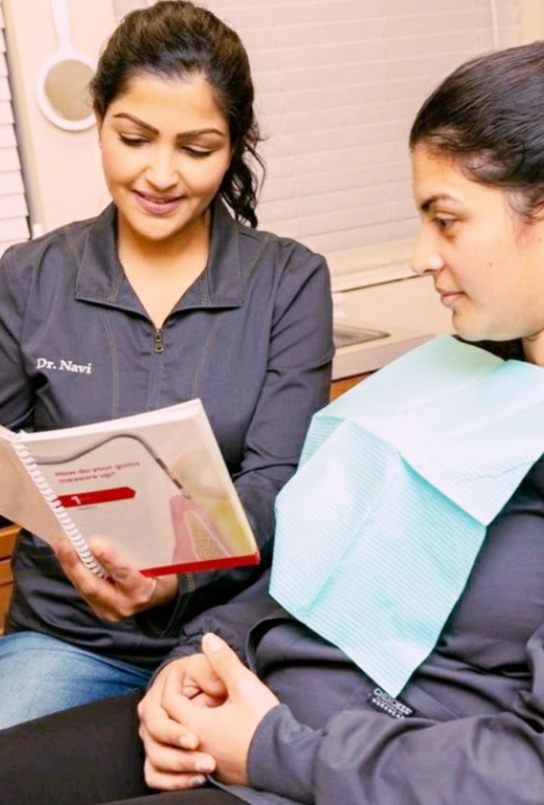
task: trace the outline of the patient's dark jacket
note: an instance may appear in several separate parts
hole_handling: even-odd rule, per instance
[[[413,676],[396,701],[392,701],[339,650],[296,622],[267,595],[266,577],[229,604],[209,611],[187,624],[172,658],[199,651],[201,634],[211,630],[223,636],[249,666],[276,693],[281,703],[262,720],[251,744],[249,760],[250,788],[228,789],[249,803],[315,803],[319,805],[454,805],[543,805],[544,795],[544,461],[540,459],[490,526],[466,587],[443,630],[434,651]]]

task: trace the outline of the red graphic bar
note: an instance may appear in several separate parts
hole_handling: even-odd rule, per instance
[[[126,487],[120,487],[116,488],[104,489],[58,496],[59,502],[66,508],[91,505],[116,501],[131,499],[135,497],[135,492],[132,488]]]
[[[255,554],[224,557],[219,557],[215,559],[205,560],[199,560],[192,562],[175,563],[171,565],[151,568],[140,569],[140,573],[147,577],[152,577],[169,574],[185,572],[202,571],[213,569],[227,568],[245,565],[255,565],[259,563],[260,559],[260,555],[257,551]]]

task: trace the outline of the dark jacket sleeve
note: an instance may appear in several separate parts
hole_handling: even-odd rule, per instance
[[[353,805],[364,803],[398,803],[402,805],[514,805],[538,805],[544,801],[544,629],[543,625],[531,638],[527,649],[533,672],[531,689],[521,694],[510,712],[461,718],[441,723],[418,717],[396,720],[381,713],[360,709],[346,710],[335,715],[323,730],[314,730],[296,721],[286,704],[279,705],[262,720],[250,748],[249,771],[251,785],[301,802],[328,805],[332,802]]]
[[[24,286],[24,278],[16,279],[12,270],[11,262],[15,252],[9,249],[0,260],[0,345],[1,365],[0,396],[0,423],[11,428],[22,427],[31,416],[33,404],[33,390],[28,377],[24,370],[23,360],[20,348],[21,338],[24,325],[24,305],[29,293]]]
[[[276,295],[266,374],[245,441],[242,465],[233,481],[260,545],[271,539],[274,530],[273,507],[277,493],[295,471],[311,416],[328,402],[333,352],[332,337],[332,302],[329,271],[323,258],[298,244],[290,244],[290,253],[283,270]]]
[[[267,570],[254,583],[240,592],[227,603],[218,605],[203,612],[181,626],[178,646],[170,652],[151,678],[150,685],[161,669],[172,661],[200,652],[202,636],[208,632],[213,632],[221,636],[231,647],[243,662],[247,665],[247,643],[250,630],[256,623],[277,616],[285,616],[284,610],[268,595],[271,571]]]
[[[329,270],[323,257],[292,241],[279,239],[282,269],[276,290],[265,377],[244,441],[243,456],[240,469],[232,479],[262,553],[261,567],[269,566],[274,532],[274,502],[279,491],[296,470],[311,416],[328,402],[333,353],[332,328],[332,301]],[[206,609],[206,601],[230,598],[255,578],[260,569],[249,566],[228,571],[213,571],[198,574],[198,589],[192,595],[191,605],[184,615],[190,619],[192,611]],[[156,608],[135,616],[141,628],[148,633],[162,632],[182,621],[180,614],[185,608],[185,576],[180,574],[180,593],[173,609],[167,606],[164,612]],[[200,641],[192,640],[193,651],[199,651]],[[179,650],[189,654],[187,639],[182,636],[185,648]]]

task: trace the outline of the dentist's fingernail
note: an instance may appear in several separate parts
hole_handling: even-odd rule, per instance
[[[190,779],[190,785],[196,787],[203,786],[206,782],[206,777],[203,775],[197,775],[199,776],[195,776]]]

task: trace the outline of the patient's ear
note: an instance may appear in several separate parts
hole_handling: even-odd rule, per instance
[[[527,192],[520,190],[512,189],[503,191],[507,206],[521,233],[528,227],[544,223],[544,186],[543,188],[542,197],[530,198]]]

